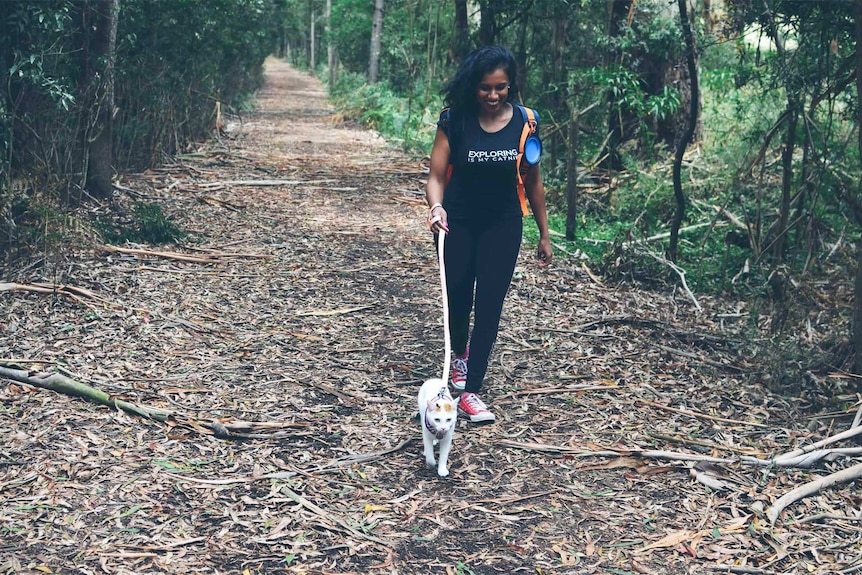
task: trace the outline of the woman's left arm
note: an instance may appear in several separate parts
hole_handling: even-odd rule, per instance
[[[539,242],[537,250],[537,256],[540,266],[546,266],[551,262],[553,255],[551,246],[545,197],[544,187],[539,165],[530,167],[523,176],[525,192],[531,208],[539,233]]]

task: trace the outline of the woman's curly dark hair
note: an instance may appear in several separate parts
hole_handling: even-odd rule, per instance
[[[445,103],[451,110],[474,112],[479,108],[476,98],[476,87],[485,75],[499,69],[504,69],[508,76],[510,84],[507,101],[517,103],[519,99],[519,91],[516,80],[517,76],[517,64],[511,52],[505,48],[498,46],[483,46],[469,53],[465,58],[450,81],[442,91]]]

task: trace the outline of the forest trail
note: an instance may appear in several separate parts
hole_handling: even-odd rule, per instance
[[[440,371],[443,344],[436,257],[424,226],[423,164],[400,155],[372,132],[342,123],[317,80],[270,59],[257,108],[230,137],[216,138],[161,169],[122,177],[122,204],[134,197],[156,202],[191,235],[179,246],[125,246],[146,251],[79,250],[55,269],[62,283],[89,291],[77,297],[14,292],[0,294],[0,357],[7,364],[57,371],[122,399],[175,412],[164,424],[15,382],[0,387],[0,573],[444,574],[706,573],[731,564],[755,573],[832,573],[853,558],[836,542],[859,536],[858,525],[833,521],[813,528],[767,527],[751,508],[754,502],[768,503],[803,480],[794,472],[767,472],[735,461],[740,454],[765,457],[788,450],[812,435],[791,405],[749,382],[734,336],[742,317],[705,298],[699,315],[683,294],[662,295],[602,285],[577,261],[560,257],[547,270],[536,267],[526,245],[507,302],[485,394],[499,421],[486,427],[460,423],[445,481],[423,466],[419,425],[411,420],[419,383]],[[725,485],[712,490],[692,478],[691,462],[639,455],[639,448],[720,457],[729,463],[711,468]],[[849,487],[826,491],[785,513],[785,519],[824,507],[850,511],[859,501]]]

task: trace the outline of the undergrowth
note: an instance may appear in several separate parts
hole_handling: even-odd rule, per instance
[[[414,93],[406,96],[396,94],[386,82],[369,84],[363,75],[351,73],[341,73],[335,86],[329,86],[330,95],[339,112],[346,117],[377,131],[388,141],[400,147],[403,151],[420,156],[429,154],[436,127],[436,121],[442,105],[440,97],[428,95],[421,86],[417,86]]]
[[[133,207],[133,214],[118,218],[110,215],[97,217],[95,223],[98,230],[107,243],[120,244],[128,242],[151,244],[159,244],[172,243],[184,238],[187,233],[165,216],[159,204],[154,203],[138,202]]]

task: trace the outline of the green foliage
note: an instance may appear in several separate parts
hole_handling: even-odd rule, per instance
[[[114,67],[113,167],[118,171],[137,170],[158,164],[164,157],[210,135],[215,123],[214,111],[218,102],[223,110],[240,111],[247,105],[251,94],[261,85],[263,61],[277,44],[287,0],[122,0],[119,4],[117,40]],[[40,242],[39,234],[51,234],[52,226],[39,227],[39,219],[22,216],[14,207],[34,189],[40,190],[38,201],[27,202],[60,210],[85,199],[86,148],[93,115],[91,93],[102,89],[105,76],[91,74],[95,62],[87,62],[91,26],[81,29],[97,3],[77,0],[3,0],[0,18],[0,65],[4,78],[0,99],[0,225],[10,231],[0,238],[0,253],[15,251],[17,242]],[[159,226],[158,214],[139,213],[144,228],[137,231],[153,241],[170,241],[176,230]]]
[[[173,243],[185,237],[186,233],[163,214],[160,204],[143,202],[135,204],[133,209],[134,217],[126,221],[99,219],[96,223],[99,230],[107,243],[120,244],[128,242],[154,244]]]
[[[332,3],[332,18],[331,25],[332,41],[338,52],[341,65],[349,72],[365,74],[369,61],[371,29],[373,3],[367,0],[340,0]],[[388,20],[385,27],[388,33],[390,26]]]
[[[74,103],[75,86],[68,68],[74,57],[63,49],[63,40],[71,37],[72,13],[69,2],[62,0],[50,0],[35,3],[24,0],[9,0],[3,3],[3,15],[0,19],[0,69],[3,73],[3,89],[0,94],[0,171],[3,175],[0,190],[9,188],[16,173],[25,171],[34,164],[43,163],[45,154],[39,149],[40,139],[43,133],[65,138],[66,132],[58,128]],[[62,145],[69,144],[64,138]]]
[[[678,89],[668,86],[664,86],[659,94],[649,94],[643,82],[635,72],[620,67],[610,69],[593,69],[590,74],[594,83],[605,88],[608,94],[610,108],[613,112],[620,113],[632,114],[644,123],[649,115],[662,120],[671,116],[678,111],[681,103]]]
[[[612,49],[627,55],[657,53],[670,60],[677,58],[682,54],[682,40],[678,21],[662,15],[662,7],[659,3],[645,2],[638,6],[639,14],[632,20],[632,26],[622,25],[622,33],[619,37],[607,39],[608,46]]]
[[[213,111],[217,102],[239,110],[248,96],[261,85],[263,61],[277,44],[277,5],[275,0],[184,0],[164,3],[157,0],[127,0],[123,2],[118,33],[116,97],[120,111],[115,132],[122,147],[120,156],[128,165],[140,168],[157,162],[162,153],[179,151],[187,142],[207,137],[214,123]]]
[[[423,154],[429,153],[436,125],[437,115],[441,109],[440,98],[434,98],[428,106],[422,105],[420,96],[399,96],[389,87],[388,83],[368,84],[362,75],[345,73],[340,75],[337,85],[331,91],[332,98],[342,114],[379,132],[391,142],[398,144],[405,150]]]
[[[475,572],[466,564],[460,561],[455,565],[455,575],[475,575]]]

